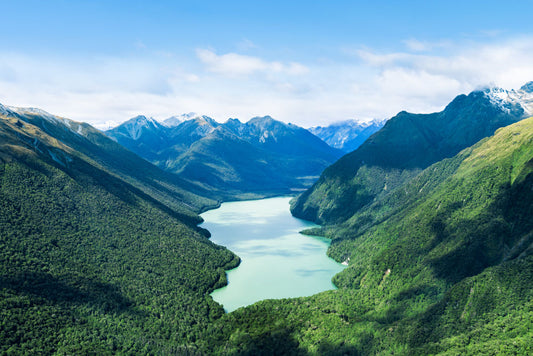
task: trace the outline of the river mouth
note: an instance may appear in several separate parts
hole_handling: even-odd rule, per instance
[[[223,203],[220,208],[208,211],[201,215],[204,220],[202,227],[210,231],[213,242],[226,247],[238,255],[241,259],[240,265],[234,269],[227,271],[228,285],[211,292],[213,299],[222,305],[227,313],[240,307],[252,304],[261,300],[308,296],[327,290],[336,289],[330,279],[345,267],[327,256],[326,252],[331,240],[325,238],[302,235],[298,231],[317,226],[310,222],[295,218],[290,214],[289,207],[290,196],[257,200]]]

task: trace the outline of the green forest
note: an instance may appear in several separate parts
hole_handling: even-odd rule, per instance
[[[362,210],[345,223],[325,228],[321,232],[333,240],[328,253],[339,260],[350,258],[350,266],[333,278],[339,290],[322,293],[309,298],[262,302],[224,316],[225,322],[234,325],[234,329],[219,329],[219,337],[211,344],[225,346],[213,349],[224,354],[228,349],[235,353],[258,354],[281,350],[288,354],[457,354],[530,354],[533,350],[533,291],[530,284],[533,273],[533,173],[533,117],[497,131],[496,135],[460,152],[457,156],[432,165],[407,184],[397,189],[386,198]]]
[[[379,199],[370,199],[353,213],[315,231],[333,240],[328,254],[339,261],[349,261],[349,267],[333,278],[338,289],[303,298],[263,301],[227,314],[208,294],[226,283],[225,270],[236,267],[240,259],[227,249],[210,242],[197,214],[217,202],[187,191],[187,184],[172,178],[155,167],[130,175],[123,161],[113,162],[121,147],[95,130],[86,135],[75,135],[60,123],[52,124],[31,116],[2,116],[0,130],[0,354],[140,354],[305,355],[520,354],[533,354],[533,219],[533,117],[498,130],[494,136],[486,138],[454,156],[412,171]]]

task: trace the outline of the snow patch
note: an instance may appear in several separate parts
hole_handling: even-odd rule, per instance
[[[8,108],[12,111],[15,112],[20,115],[32,115],[39,116],[53,123],[63,122],[62,121],[64,120],[60,120],[60,118],[45,111],[41,109],[37,108],[25,108],[13,107],[9,106]]]
[[[524,111],[524,116],[533,116],[533,82],[530,82],[518,90],[510,90],[510,91],[500,88],[488,88],[483,91],[484,95],[488,98],[493,105],[499,108],[503,111],[509,113],[520,108]]]
[[[8,108],[1,104],[0,105],[0,114],[4,115],[8,116],[11,112]]]
[[[186,121],[193,120],[214,121],[213,119],[207,116],[198,114],[193,112],[189,112],[191,113],[187,113],[179,115],[172,116],[166,119],[161,122],[162,125],[168,127],[175,127]]]

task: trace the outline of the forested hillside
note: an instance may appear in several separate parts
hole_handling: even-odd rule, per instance
[[[329,255],[350,265],[333,279],[339,290],[324,292],[311,297],[263,301],[227,314],[207,293],[226,282],[224,270],[238,265],[238,258],[225,248],[212,244],[197,224],[200,220],[195,213],[211,202],[166,181],[148,178],[159,171],[155,166],[132,177],[120,163],[115,167],[112,152],[126,152],[126,157],[137,158],[86,125],[32,111],[3,108],[0,123],[0,354],[245,354],[252,355],[293,354],[530,354],[533,346],[533,220],[533,117],[498,130],[495,135],[425,168],[407,181],[338,223],[313,230],[332,239]]]
[[[495,130],[524,118],[525,112],[518,102],[504,106],[495,104],[487,92],[475,91],[468,95],[459,95],[441,112],[430,114],[414,114],[402,112],[389,120],[382,129],[372,136],[356,150],[344,156],[325,170],[315,185],[300,196],[293,204],[292,211],[295,216],[320,223],[332,224],[346,220],[363,207],[387,195],[395,188],[408,181],[430,165],[445,158],[453,157],[461,150],[494,133]]]
[[[392,191],[387,201],[379,202],[360,212],[344,224],[326,229],[325,234],[333,239],[330,254],[340,260],[349,260],[349,267],[333,278],[340,290],[321,293],[313,297],[279,301],[267,301],[227,314],[212,330],[214,350],[250,354],[276,352],[292,354],[529,354],[533,349],[533,289],[530,281],[533,276],[533,156],[533,117],[501,129],[492,137],[485,139],[455,156],[430,166],[410,182]]]
[[[139,167],[124,167],[136,159],[149,164],[124,150],[89,126],[50,116],[4,109],[0,120],[0,354],[50,354],[179,353],[196,350],[195,342],[203,337],[208,324],[223,314],[222,307],[213,302],[208,293],[225,281],[224,269],[237,265],[239,259],[229,251],[211,243],[196,225],[201,219],[195,214],[208,200],[187,192],[165,180],[166,174],[162,172],[156,177],[150,175],[160,170],[154,167],[127,177],[125,170]],[[111,157],[119,153],[125,159],[115,162]],[[84,154],[81,144],[86,147],[88,154]]]

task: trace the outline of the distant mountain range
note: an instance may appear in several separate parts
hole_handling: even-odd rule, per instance
[[[386,120],[375,120],[363,122],[352,120],[346,120],[329,125],[324,127],[320,126],[311,127],[308,130],[315,135],[320,138],[331,146],[339,149],[347,153],[356,149],[368,138],[384,126]]]
[[[245,123],[233,118],[222,124],[206,116],[189,114],[179,117],[175,117],[160,123],[153,119],[142,116],[138,116],[104,133],[120,144],[167,171],[175,173],[188,182],[198,185],[212,197],[219,199],[254,198],[265,196],[293,193],[309,187],[323,170],[342,155],[342,151],[333,148],[306,130],[293,124],[286,124],[267,116],[254,118]]]

